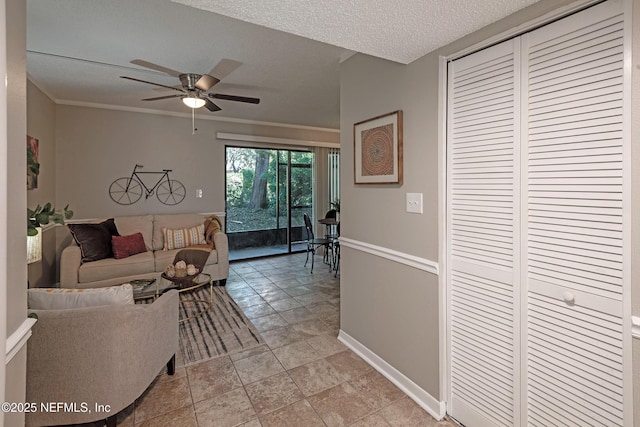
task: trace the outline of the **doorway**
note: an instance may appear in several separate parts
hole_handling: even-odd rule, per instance
[[[226,230],[229,241],[230,260],[237,260],[305,251],[303,214],[313,215],[313,175],[314,153],[309,151],[278,149],[252,148],[233,146],[227,146],[225,151],[226,159]]]

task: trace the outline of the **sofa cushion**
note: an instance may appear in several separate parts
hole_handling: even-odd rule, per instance
[[[119,259],[110,258],[83,264],[78,268],[78,279],[79,283],[85,283],[141,274],[150,273],[154,272],[154,259],[153,252],[150,251]]]
[[[115,260],[124,258],[147,251],[142,234],[140,232],[125,236],[112,236],[112,246]]]
[[[82,258],[82,262],[89,262],[103,259],[113,257],[113,253],[111,243],[112,236],[118,236],[119,234],[113,218],[104,221],[98,224],[67,224],[75,241],[81,249]]]
[[[172,249],[174,250],[160,251],[155,251],[155,272],[164,272],[167,266],[172,264],[176,255],[181,249]],[[212,250],[206,262],[205,266],[207,265],[218,264],[218,254],[216,250]]]
[[[163,250],[167,250],[185,248],[190,246],[206,244],[204,233],[204,224],[200,224],[189,228],[175,229],[163,228],[164,245]]]
[[[28,290],[28,308],[38,310],[56,310],[108,305],[113,305],[134,304],[133,293],[133,287],[129,284],[104,288],[86,289],[35,288]]]
[[[168,214],[166,215],[154,215],[153,220],[153,250],[162,250],[164,247],[164,243],[163,228],[172,229],[176,229],[187,228],[201,224],[204,224],[205,216],[198,214]]]
[[[115,223],[121,235],[130,235],[139,232],[142,234],[147,250],[152,250],[153,234],[153,215],[137,215],[133,216],[127,216],[115,217]]]

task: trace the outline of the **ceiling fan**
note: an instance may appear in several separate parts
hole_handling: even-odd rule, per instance
[[[219,106],[212,102],[210,98],[254,104],[259,104],[260,98],[247,97],[214,93],[208,91],[223,78],[242,64],[240,62],[228,59],[223,59],[210,71],[206,74],[184,73],[143,60],[136,59],[129,62],[143,67],[162,72],[171,76],[179,78],[181,86],[170,86],[125,76],[120,76],[121,78],[153,85],[180,92],[180,94],[175,94],[142,99],[144,101],[153,101],[172,98],[181,98],[183,103],[193,109],[204,107],[213,112],[222,110]]]

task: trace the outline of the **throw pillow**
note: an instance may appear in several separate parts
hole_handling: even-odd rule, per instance
[[[112,236],[112,248],[115,259],[121,259],[133,255],[145,252],[147,251],[143,236],[141,232],[139,232],[134,234],[125,236]]]
[[[190,228],[178,229],[173,229],[163,228],[164,240],[164,250],[178,249],[196,245],[207,244],[204,235],[204,223]]]
[[[28,307],[31,309],[46,310],[55,310],[110,305],[134,304],[133,293],[133,287],[129,284],[104,288],[84,289],[39,288],[28,289]]]
[[[80,248],[82,255],[82,262],[88,262],[113,257],[111,238],[114,235],[119,236],[113,217],[98,224],[69,224],[68,226],[74,239]]]

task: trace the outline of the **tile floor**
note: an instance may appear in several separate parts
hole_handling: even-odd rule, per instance
[[[389,381],[336,339],[339,329],[340,283],[318,257],[314,274],[309,274],[309,268],[304,268],[304,255],[297,255],[233,263],[226,289],[261,333],[267,344],[242,353],[225,356],[178,369],[174,376],[161,375],[133,405],[119,415],[118,426],[129,427],[174,427],[239,426],[251,427],[376,426],[454,426],[452,422],[435,420]]]

